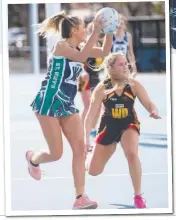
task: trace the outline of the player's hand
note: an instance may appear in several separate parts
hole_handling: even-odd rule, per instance
[[[150,114],[150,117],[156,119],[161,119],[161,117],[159,115],[157,110],[153,110]]]
[[[98,16],[94,18],[92,22],[93,24],[93,32],[99,34],[101,33],[101,27],[100,23],[99,16]]]
[[[92,22],[94,26],[93,31],[94,32],[95,32],[99,34],[101,33],[101,29],[105,28],[108,24],[109,23],[104,20],[102,20],[100,15],[96,15],[98,16],[95,16],[94,20]]]

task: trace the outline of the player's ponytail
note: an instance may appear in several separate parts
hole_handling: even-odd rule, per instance
[[[63,38],[67,38],[71,37],[71,28],[76,27],[74,28],[78,28],[79,25],[81,21],[80,18],[73,16],[66,15],[65,11],[61,11],[61,12],[46,19],[40,24],[39,25],[38,33],[42,36],[45,37],[52,35],[58,35],[60,31],[62,39]]]

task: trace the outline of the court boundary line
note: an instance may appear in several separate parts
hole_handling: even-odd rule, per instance
[[[123,177],[130,176],[130,174],[129,173],[126,173],[122,174],[107,174],[96,176],[86,176],[86,178],[91,179],[93,179],[97,177],[98,178],[116,177]],[[57,176],[56,177],[50,176],[45,176],[45,174],[41,181],[37,181],[37,182],[41,182],[43,180],[49,180],[64,179],[73,179],[73,177],[71,176],[59,176],[61,177]],[[15,181],[25,181],[32,180],[36,181],[30,177],[25,178],[21,177],[18,177],[20,178],[13,178],[10,180]],[[143,173],[142,176],[158,175],[168,175],[168,173],[166,172],[161,173],[157,172],[159,173]]]

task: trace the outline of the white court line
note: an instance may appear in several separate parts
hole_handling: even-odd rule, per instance
[[[127,173],[125,174],[108,174],[97,176],[96,177],[102,178],[111,177],[116,177],[125,176],[129,176],[129,174]],[[73,177],[72,176],[54,177],[47,177],[44,175],[45,177],[42,178],[42,180],[49,180],[64,179],[73,179]],[[168,173],[143,173],[142,176],[157,175],[168,175]],[[12,181],[24,181],[33,180],[32,178],[12,178]],[[87,178],[95,178],[95,176],[88,176]]]

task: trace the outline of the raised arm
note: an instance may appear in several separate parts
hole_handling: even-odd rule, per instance
[[[70,47],[66,42],[62,43],[58,43],[54,52],[54,55],[57,56],[63,56],[71,60],[84,63],[90,56],[93,47],[98,38],[99,34],[94,31],[90,36],[87,42],[83,47],[82,50],[79,51]]]
[[[100,57],[105,58],[103,57],[108,56],[111,50],[112,44],[113,35],[111,34],[107,35],[105,35],[102,47],[93,47],[90,54],[90,57],[95,58]]]
[[[153,103],[149,97],[147,92],[146,90],[138,81],[134,80],[134,88],[136,95],[141,103],[150,114],[150,117],[157,119],[161,118],[158,113],[158,110],[154,103]]]
[[[104,57],[104,53],[106,53],[107,55],[110,46],[108,46],[111,41],[111,36],[105,37],[105,43],[104,43],[102,48],[97,48],[93,49],[94,46],[97,41],[98,41],[101,29],[105,24],[101,24],[98,17],[96,17],[93,22],[93,29],[92,33],[89,37],[87,41],[82,47],[80,51],[77,50],[70,47],[66,42],[60,43],[57,44],[54,52],[53,52],[55,56],[63,56],[74,61],[80,62],[84,62],[95,53],[95,56],[93,57]]]
[[[91,97],[91,100],[88,112],[85,118],[85,122],[84,126],[85,132],[85,137],[86,145],[89,145],[89,140],[91,129],[95,127],[97,120],[99,117],[101,110],[101,108],[102,102],[105,97],[104,89],[104,85],[101,83],[99,84],[98,84],[93,93]]]

